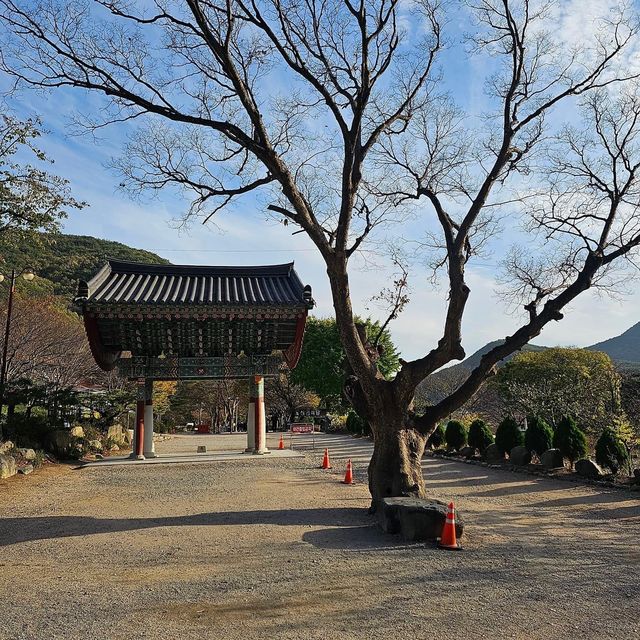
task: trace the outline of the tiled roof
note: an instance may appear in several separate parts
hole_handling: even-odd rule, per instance
[[[144,264],[111,260],[88,282],[80,281],[77,302],[106,304],[181,305],[280,305],[312,308],[311,287],[304,287],[293,267],[293,263],[262,266],[213,266]]]

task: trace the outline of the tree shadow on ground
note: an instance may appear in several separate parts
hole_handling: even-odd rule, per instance
[[[101,518],[85,516],[48,516],[44,517],[4,518],[0,519],[0,547],[30,541],[142,530],[161,527],[222,526],[268,525],[281,526],[323,526],[348,529],[373,528],[373,522],[364,509],[343,507],[324,509],[289,509],[207,513],[175,516],[140,518]]]

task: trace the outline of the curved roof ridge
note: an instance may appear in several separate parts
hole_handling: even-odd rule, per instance
[[[289,275],[294,266],[294,262],[266,265],[211,265],[163,264],[143,263],[113,259],[108,259],[108,264],[112,273],[143,273],[184,275],[188,274],[199,275],[277,275]]]

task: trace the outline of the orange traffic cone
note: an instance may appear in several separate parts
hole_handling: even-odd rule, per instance
[[[341,481],[345,484],[354,484],[353,476],[351,459],[348,459],[347,464],[345,477],[343,481]]]
[[[284,441],[283,434],[280,434],[280,438],[279,442],[278,447],[279,450],[283,450],[285,449],[285,445]]]
[[[462,548],[457,541],[455,526],[455,513],[454,502],[449,502],[446,519],[442,533],[442,537],[438,541],[438,547],[449,550],[461,550]]]
[[[330,469],[332,468],[330,462],[328,448],[325,448],[324,456],[322,462],[321,469],[325,470]]]

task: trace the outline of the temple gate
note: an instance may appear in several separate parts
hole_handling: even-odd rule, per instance
[[[242,378],[250,380],[250,399],[247,423],[247,451],[257,454],[267,453],[264,396],[264,378],[277,376],[284,362],[292,370],[300,357],[307,313],[314,305],[310,286],[303,286],[291,263],[279,265],[230,267],[144,264],[109,260],[90,281],[80,281],[76,301],[80,305],[92,354],[99,367],[106,371],[115,369],[138,385],[132,458],[154,457],[152,392],[154,380],[172,380]]]

